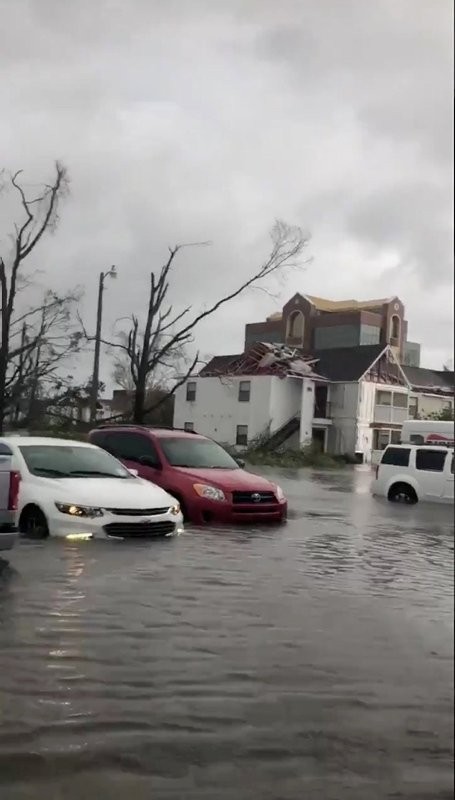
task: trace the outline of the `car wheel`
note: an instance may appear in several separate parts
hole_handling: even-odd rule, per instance
[[[24,509],[21,515],[19,523],[19,529],[22,534],[30,538],[39,539],[43,539],[49,537],[49,531],[46,518],[42,511],[36,506],[29,506]]]
[[[389,501],[394,502],[403,502],[410,505],[416,504],[418,500],[415,490],[410,485],[403,483],[399,483],[392,486],[389,491],[388,496]]]

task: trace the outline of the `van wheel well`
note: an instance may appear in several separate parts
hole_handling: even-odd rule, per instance
[[[412,486],[404,482],[397,482],[390,487],[388,494],[388,500],[394,502],[403,502],[410,505],[417,503],[418,499],[416,492]]]

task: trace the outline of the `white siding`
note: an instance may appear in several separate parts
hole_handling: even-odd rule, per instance
[[[236,441],[236,430],[238,425],[247,425],[249,440],[253,439],[265,430],[270,420],[270,405],[272,381],[277,380],[269,376],[244,376],[237,378],[200,377],[192,379],[197,385],[195,402],[186,401],[186,384],[175,392],[174,425],[183,429],[185,422],[192,422],[195,430],[222,443],[234,445]],[[239,382],[249,380],[251,384],[250,402],[238,402]]]
[[[430,414],[437,413],[448,407],[449,403],[453,408],[453,398],[437,396],[428,394],[418,394],[418,412],[420,416],[425,417]],[[414,392],[412,396],[416,396]]]
[[[407,408],[387,406],[381,406],[376,403],[376,391],[380,391],[403,394],[408,398],[408,388],[394,385],[380,384],[371,381],[363,380],[360,385],[359,396],[357,440],[356,445],[356,452],[363,452],[365,462],[377,463],[377,453],[373,452],[374,436],[374,422],[381,423],[383,428],[384,423],[390,423],[392,428],[400,425],[408,416]]]
[[[302,425],[301,436],[304,443],[311,439],[311,424],[313,416],[314,398],[314,382],[308,379],[290,378],[281,379],[275,376],[242,376],[229,378],[202,377],[193,379],[196,384],[196,398],[194,402],[186,401],[186,386],[179,387],[175,394],[174,419],[174,426],[182,428],[188,423],[193,423],[194,429],[224,444],[234,445],[236,441],[237,425],[247,425],[249,442],[253,440],[270,428],[272,433],[280,428],[295,415],[301,414]],[[251,389],[250,402],[239,402],[238,397],[240,381],[250,380]],[[299,447],[299,434],[286,442],[286,447]]]
[[[302,395],[302,379],[294,378],[289,378],[281,379],[273,376],[271,386],[270,409],[271,432],[278,430],[295,415],[300,413],[301,409]]]
[[[328,451],[335,454],[354,453],[356,449],[357,439],[357,423],[358,401],[359,385],[356,381],[355,383],[333,383],[330,388],[331,404],[331,412],[333,423],[328,435]]]

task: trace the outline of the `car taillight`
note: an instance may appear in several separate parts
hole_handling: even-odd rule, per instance
[[[18,507],[19,488],[20,484],[21,476],[18,471],[11,471],[10,476],[8,506],[8,511],[16,511]]]

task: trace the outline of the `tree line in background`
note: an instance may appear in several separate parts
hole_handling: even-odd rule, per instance
[[[37,188],[28,186],[21,171],[8,175],[3,171],[0,190],[14,206],[13,219],[6,239],[0,241],[1,336],[0,351],[0,433],[11,428],[42,429],[46,427],[71,428],[82,419],[77,410],[88,405],[90,398],[99,397],[104,387],[92,378],[80,383],[73,376],[81,367],[90,374],[93,342],[103,345],[113,358],[113,382],[125,390],[126,407],[111,417],[116,421],[130,420],[136,423],[172,424],[173,395],[176,389],[198,370],[200,359],[199,351],[188,356],[197,326],[225,304],[234,300],[250,288],[263,287],[272,277],[284,278],[290,270],[303,265],[303,253],[309,238],[301,228],[277,221],[271,230],[271,248],[265,260],[254,268],[244,280],[203,309],[195,309],[190,305],[182,310],[174,310],[169,282],[176,259],[186,248],[206,246],[206,241],[171,246],[164,264],[157,266],[151,264],[143,311],[130,315],[122,331],[113,339],[102,338],[99,325],[93,335],[79,313],[83,294],[79,287],[60,293],[42,286],[42,280],[53,286],[55,265],[46,265],[45,273],[36,266],[42,240],[57,229],[62,203],[70,190],[66,166],[56,162],[51,181]]]

